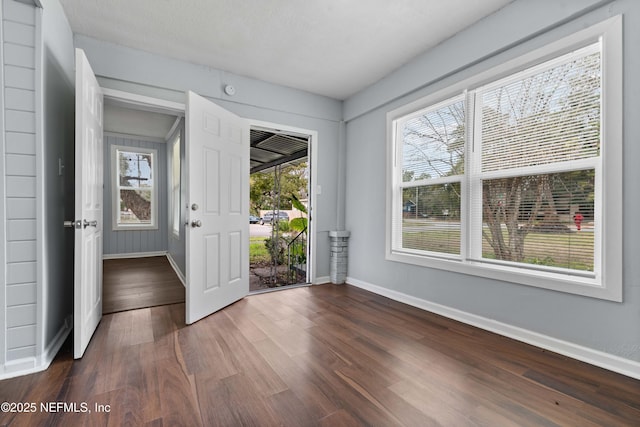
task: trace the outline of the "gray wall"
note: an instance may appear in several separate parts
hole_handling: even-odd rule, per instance
[[[185,102],[185,90],[192,90],[245,118],[265,121],[317,131],[319,139],[318,150],[317,185],[322,185],[322,194],[317,197],[314,219],[316,223],[316,277],[329,277],[329,248],[328,231],[336,228],[338,181],[337,165],[339,125],[342,115],[342,102],[302,91],[254,80],[222,71],[124,47],[79,35],[75,35],[75,45],[84,49],[101,86],[178,102]],[[223,93],[224,84],[234,84],[237,93],[231,97]]]
[[[103,255],[116,255],[167,251],[168,218],[167,213],[167,148],[165,143],[141,139],[134,136],[129,137],[115,136],[104,134],[104,225],[103,229],[104,237]],[[149,230],[113,230],[112,223],[112,190],[113,186],[111,149],[112,145],[153,149],[157,150],[157,169],[156,173],[157,185],[158,207],[157,229]]]
[[[613,1],[606,5],[594,0],[551,1],[518,0],[416,59],[376,84],[345,102],[345,114],[347,118],[346,195],[346,228],[351,231],[348,277],[425,301],[435,303],[633,361],[640,361],[640,266],[637,260],[640,249],[640,226],[636,218],[640,208],[640,143],[640,123],[637,119],[640,108],[640,82],[636,77],[640,70],[638,43],[640,39],[640,2],[633,0]],[[624,183],[624,303],[618,303],[395,262],[385,261],[386,117],[388,111],[566,35],[620,13],[624,13]]]
[[[180,172],[181,177],[180,180],[181,185],[180,192],[180,204],[179,235],[177,236],[173,233],[171,219],[167,225],[168,231],[168,254],[176,265],[183,277],[185,277],[186,267],[186,243],[184,222],[186,217],[186,210],[184,201],[187,200],[186,186],[184,184],[186,181],[186,170],[181,165]],[[184,132],[184,119],[181,119],[179,126],[171,137],[167,141],[167,170],[171,172],[173,157],[172,145],[173,140],[179,132],[181,136],[180,149],[180,164],[184,164],[185,155]],[[167,178],[167,194],[171,194],[171,177]],[[168,213],[172,211],[172,206],[168,206],[167,211]]]
[[[8,0],[2,2],[3,62],[3,116],[4,127],[2,161],[6,217],[3,223],[6,240],[6,253],[2,260],[5,272],[2,282],[2,293],[6,295],[5,307],[6,313],[6,330],[2,333],[6,338],[6,361],[37,355],[37,313],[39,309],[37,275],[38,271],[36,185],[37,158],[36,129],[36,9],[32,6]]]

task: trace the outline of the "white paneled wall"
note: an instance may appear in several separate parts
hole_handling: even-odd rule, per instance
[[[5,234],[6,242],[5,276],[6,362],[36,356],[37,310],[36,203],[36,99],[35,95],[36,81],[36,10],[34,6],[10,0],[4,0],[2,4],[3,50],[3,65],[4,146],[3,150],[5,191],[4,195],[6,222]]]

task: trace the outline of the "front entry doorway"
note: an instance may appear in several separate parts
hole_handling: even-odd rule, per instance
[[[285,287],[308,285],[311,281],[310,249],[311,209],[311,173],[310,150],[313,136],[302,132],[288,131],[262,126],[252,126],[250,132],[250,156],[251,160],[250,193],[250,292],[260,292],[281,289]]]

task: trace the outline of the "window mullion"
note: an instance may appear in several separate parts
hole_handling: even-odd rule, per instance
[[[467,258],[472,259],[477,259],[481,257],[482,253],[482,182],[480,178],[482,155],[482,117],[481,104],[476,102],[478,94],[477,91],[472,91],[469,97],[470,116],[472,116],[472,127],[469,133],[470,142],[469,147],[469,166],[467,170],[467,180],[469,191],[468,204],[469,202],[468,239],[468,247]]]

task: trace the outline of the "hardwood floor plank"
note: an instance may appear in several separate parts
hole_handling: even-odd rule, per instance
[[[27,376],[0,381],[0,401],[19,402],[87,404],[92,413],[68,411],[21,413],[0,413],[0,426],[140,425],[145,426],[432,426],[639,426],[640,412],[640,381],[620,375],[411,307],[348,285],[323,285],[253,295],[186,327],[184,303],[105,314],[81,360],[72,360],[72,342],[69,338],[48,370]],[[125,261],[117,260],[122,270],[135,271]],[[96,404],[111,408],[107,411],[94,411]]]
[[[251,308],[247,302],[248,298],[246,298],[224,309],[224,314],[232,321],[234,325],[250,343],[257,342],[265,339],[266,335],[258,328],[255,325],[251,320],[252,313],[256,312]]]
[[[198,395],[200,406],[203,410],[202,416],[204,425],[232,426],[237,425],[277,425],[277,416],[265,403],[263,393],[256,387],[251,378],[244,374],[237,374],[223,379],[209,378],[198,378],[197,383]]]
[[[342,409],[320,419],[319,425],[323,427],[357,427],[362,425],[359,421],[352,416],[348,411]]]
[[[276,415],[276,425],[280,425],[303,426],[312,424],[312,420],[318,420],[318,414],[311,408],[291,390],[286,390],[268,397],[265,401]]]
[[[222,337],[218,329],[227,326],[220,321],[225,316],[221,313],[217,313],[211,317],[209,322],[198,322],[186,328],[182,329],[178,335],[178,343],[182,351],[186,369],[189,374],[198,374],[203,373],[208,377],[220,379],[235,375],[240,372],[233,351]]]
[[[103,314],[184,302],[185,294],[185,289],[166,258],[162,256],[153,257],[122,259],[109,259],[103,261]]]
[[[336,411],[340,408],[316,385],[317,377],[313,372],[309,372],[298,367],[290,357],[278,346],[272,341],[267,338],[261,341],[253,343],[253,345],[263,358],[283,381],[289,390],[293,391],[299,399],[313,416],[311,419],[320,419]]]
[[[217,313],[216,316],[220,326],[216,331],[219,335],[219,340],[227,346],[230,355],[236,366],[240,368],[239,372],[253,379],[254,386],[262,396],[268,396],[286,390],[287,386],[255,349],[233,326],[233,323],[222,313]]]

